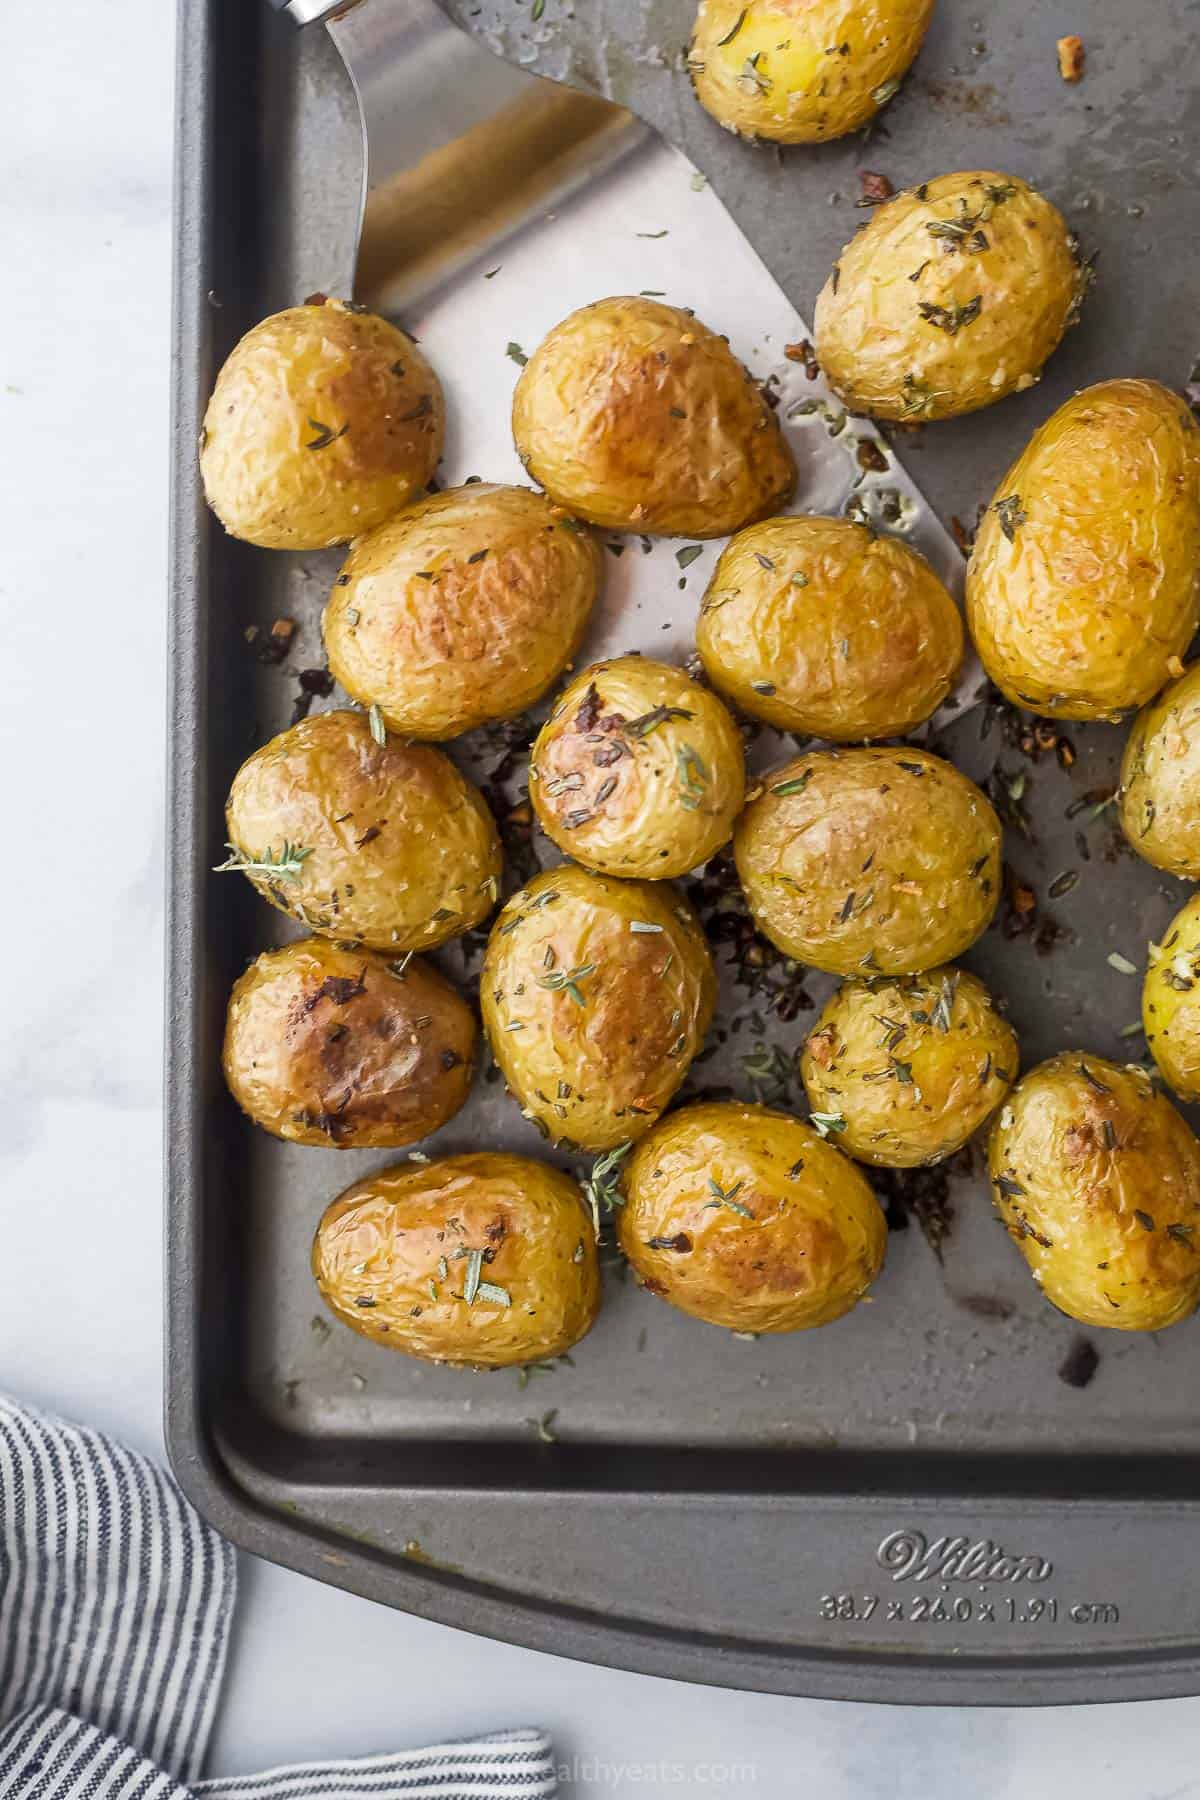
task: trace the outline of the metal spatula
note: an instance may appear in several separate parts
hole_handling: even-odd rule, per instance
[[[728,334],[736,350],[773,392],[800,471],[796,511],[855,514],[910,537],[956,595],[962,586],[963,556],[894,456],[865,420],[849,421],[806,355],[792,361],[809,331],[732,218],[691,163],[627,110],[506,63],[453,23],[432,0],[273,0],[299,24],[323,22],[344,61],[360,103],[364,146],[363,200],[356,269],[345,270],[343,291],[418,330],[426,348],[444,346],[460,390],[474,397],[470,426],[448,450],[450,478],[471,472],[523,480],[507,434],[507,398],[515,372],[504,351],[519,361],[544,332],[575,306],[613,292],[661,292]],[[719,546],[689,546],[681,580],[674,547],[663,544],[611,571],[616,647],[629,647],[630,620],[640,615],[641,649],[686,655],[691,646],[684,605],[677,623],[663,618],[662,593],[680,586],[701,592]],[[973,659],[948,707],[956,716],[980,686]],[[504,281],[481,280],[503,263]]]

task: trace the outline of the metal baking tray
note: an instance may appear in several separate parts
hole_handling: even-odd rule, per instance
[[[901,1702],[1054,1703],[1200,1692],[1200,1595],[1185,1574],[1199,1517],[1200,1421],[1193,1400],[1194,1324],[1154,1337],[1081,1332],[1043,1303],[997,1224],[977,1175],[881,1184],[896,1228],[871,1303],[822,1332],[746,1343],[683,1318],[607,1269],[606,1309],[570,1365],[526,1379],[436,1371],[369,1345],[324,1316],[306,1266],[313,1225],[328,1198],[382,1157],[285,1147],[248,1127],[223,1090],[218,1056],[227,990],[248,958],[289,929],[241,883],[216,879],[225,791],[240,760],[307,702],[325,706],[317,617],[339,558],[258,553],[223,536],[202,506],[193,447],[214,369],[258,316],[333,282],[351,254],[360,161],[355,103],[331,45],[246,0],[184,0],[180,21],[169,909],[167,1436],[175,1472],[208,1519],[244,1548],[417,1614],[542,1649],[648,1672],[762,1690]],[[1185,383],[1193,356],[1200,213],[1191,166],[1192,35],[1186,0],[1090,0],[1084,84],[1064,89],[1055,70],[1056,9],[1029,0],[979,10],[943,4],[915,73],[871,139],[781,154],[736,143],[695,108],[678,68],[692,0],[593,0],[586,9],[458,0],[463,24],[514,59],[620,99],[686,150],[715,192],[686,181],[668,218],[669,153],[648,149],[571,201],[587,286],[571,258],[546,264],[518,241],[458,283],[405,318],[423,339],[452,397],[446,478],[515,476],[503,405],[517,369],[505,357],[577,302],[636,283],[684,304],[705,252],[705,206],[728,203],[803,315],[854,225],[861,169],[883,171],[899,186],[953,167],[1012,168],[1047,189],[1101,256],[1099,289],[1039,388],[973,418],[902,434],[898,450],[943,519],[970,522],[1029,433],[1074,387],[1120,373]],[[938,742],[993,792],[1008,818],[1009,902],[967,962],[1007,998],[1027,1064],[1068,1045],[1136,1059],[1139,984],[1106,958],[1138,963],[1184,891],[1120,850],[1108,808],[1122,734],[1111,726],[1068,727],[1065,738],[983,703],[940,728]],[[716,870],[691,886],[717,943],[726,1031],[684,1092],[726,1088],[798,1104],[786,1065],[829,985],[757,957]],[[685,654],[705,568],[631,540],[609,557],[609,601],[591,645]],[[535,1143],[499,1087],[487,1083],[430,1147]],[[786,305],[750,329],[737,310],[744,272],[730,265],[726,298],[736,349],[762,375],[793,325]],[[506,813],[519,798],[520,763],[501,732],[460,749]],[[277,615],[299,622],[295,649],[278,667],[258,655]],[[918,539],[954,574],[948,541],[926,517]],[[465,971],[461,946],[442,958],[452,976]]]

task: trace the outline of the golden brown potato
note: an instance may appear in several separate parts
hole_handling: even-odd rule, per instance
[[[435,1362],[477,1368],[495,1368],[551,1359],[570,1349],[592,1326],[600,1305],[600,1285],[593,1227],[577,1184],[560,1171],[533,1159],[498,1153],[477,1153],[437,1159],[427,1164],[398,1163],[350,1187],[325,1211],[313,1247],[313,1271],[323,1299],[343,1322],[377,1344]]]
[[[1160,943],[1150,944],[1150,959],[1143,987],[1142,1014],[1147,1044],[1165,1080],[1184,1100],[1200,1100],[1200,895],[1187,902],[1172,920]]]
[[[962,660],[964,631],[958,607],[922,556],[905,543],[845,519],[804,516],[774,519],[747,528],[732,539],[721,556],[702,605],[696,642],[707,673],[716,687],[747,712],[783,730],[844,742],[903,735],[931,716],[949,693]]]
[[[1200,1145],[1185,1122],[1140,1067],[1123,1067],[1075,1050],[1045,1061],[1021,1080],[998,1115],[988,1146],[994,1204],[1048,1300],[1087,1325],[1127,1330],[1159,1330],[1191,1314],[1200,1298]]]
[[[1017,177],[985,171],[948,174],[896,195],[876,210],[865,228],[845,247],[817,301],[814,319],[816,352],[827,380],[850,409],[884,419],[913,422],[939,419],[970,412],[1034,384],[1068,326],[1075,321],[1091,271],[1080,263],[1076,243],[1056,207]]]
[[[987,673],[1013,703],[1064,719],[1112,718],[1150,699],[1167,678],[1200,623],[1200,432],[1182,399],[1153,381],[1115,379],[1076,393],[1043,425],[1003,479],[978,531],[967,577],[968,623]]]
[[[837,1136],[838,1146],[864,1162],[883,1167],[913,1167],[937,1162],[961,1147],[1003,1100],[1018,1072],[1019,1052],[1016,1037],[984,985],[968,972],[944,966],[918,976],[848,981],[829,999],[803,1049],[802,1076],[811,1109]]]
[[[395,952],[434,946],[481,923],[497,901],[502,862],[497,829],[480,794],[439,750],[390,739],[378,742],[366,714],[343,710],[312,716],[275,737],[243,763],[231,788],[226,813],[231,855],[221,870],[240,869],[269,902],[323,935]]]
[[[567,864],[538,876],[506,903],[493,928],[480,983],[484,1026],[496,1061],[525,1114],[550,1138],[590,1151],[604,1150],[645,1134],[680,1085],[704,1038],[715,1004],[716,980],[710,953],[692,910],[672,888],[663,884],[612,880]]]
[[[378,955],[314,938],[261,954],[234,986],[228,1010],[223,1065],[232,1095],[252,1120],[277,1137],[304,1144],[351,1148],[400,1148],[434,1132],[461,1108],[471,1087],[477,1031],[471,1010],[435,967],[416,958],[393,963]]]
[[[701,0],[687,62],[698,99],[720,124],[744,136],[794,144],[828,141],[861,128],[892,98],[919,49],[934,9],[931,0],[766,0]]]
[[[740,732],[723,703],[676,668],[633,655],[590,666],[569,685],[536,740],[530,764],[529,793],[544,830],[565,853],[600,873],[652,879],[679,876],[709,859],[729,838],[744,798],[744,754]]]
[[[1123,756],[1118,804],[1120,823],[1130,844],[1148,862],[1183,878],[1200,879],[1200,663],[1195,663],[1160,693],[1139,715],[1132,727]]]
[[[829,1323],[854,1307],[883,1265],[887,1234],[884,1216],[871,1188],[855,1166],[810,1126],[784,1113],[735,1103],[704,1103],[681,1108],[662,1121],[633,1151],[622,1177],[626,1200],[617,1210],[618,1241],[642,1285],[692,1316],[739,1332],[768,1333],[806,1329]]]
[[[269,317],[243,337],[221,369],[206,414],[200,445],[201,470],[208,501],[231,535],[271,549],[310,550],[339,544],[370,530],[408,503],[429,482],[442,452],[444,412],[440,382],[413,341],[387,321],[341,301],[320,298]]]
[[[652,299],[614,296],[575,311],[547,335],[522,372],[514,394],[513,429],[518,452],[528,472],[559,505],[596,524],[613,529],[703,538],[718,537],[777,509],[793,491],[797,471],[772,410],[725,340],[687,312]]]
[[[535,703],[569,663],[580,645],[599,586],[601,552],[592,535],[543,496],[526,489],[478,483],[440,493],[405,510],[353,546],[325,610],[322,626],[332,672],[347,692],[365,705],[378,704],[389,728],[418,739],[447,739],[491,720],[514,716]]]
[[[921,750],[872,748],[807,753],[764,778],[765,791],[745,809],[734,833],[737,872],[758,927],[785,953],[813,967],[844,975],[914,974],[956,957],[982,934],[993,915],[999,898],[1001,829],[993,809],[981,791],[952,765]]]

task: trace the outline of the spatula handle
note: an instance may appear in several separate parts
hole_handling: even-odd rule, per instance
[[[272,4],[299,25],[304,25],[328,19],[335,13],[346,9],[349,0],[272,0]]]

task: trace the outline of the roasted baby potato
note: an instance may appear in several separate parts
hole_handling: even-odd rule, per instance
[[[891,99],[919,49],[933,11],[933,0],[807,0],[758,0],[747,6],[740,0],[701,0],[687,62],[698,99],[720,124],[746,137],[794,143],[829,141],[862,127]]]
[[[524,367],[514,395],[513,432],[523,465],[556,503],[582,518],[611,529],[705,538],[721,536],[774,511],[791,495],[797,477],[794,462],[772,411],[759,388],[732,353],[727,342],[687,312],[652,299],[615,296],[577,310],[550,332]]]
[[[1151,864],[1184,878],[1200,879],[1200,663],[1195,663],[1142,710],[1133,725],[1123,757],[1118,805],[1120,824],[1131,846]]]
[[[764,778],[764,792],[747,806],[734,832],[734,859],[750,910],[762,931],[788,955],[811,966],[846,976],[914,974],[954,958],[983,934],[999,899],[1001,829],[993,808],[975,784],[948,763],[919,749],[868,748],[807,753]]]
[[[494,1368],[548,1360],[568,1351],[592,1327],[601,1301],[594,1228],[577,1184],[563,1173],[539,1161],[509,1154],[477,1153],[437,1159],[426,1164],[398,1163],[353,1185],[331,1204],[320,1221],[313,1249],[312,1268],[324,1301],[345,1324],[377,1344],[434,1362],[477,1368]]]
[[[1120,1066],[1075,1050],[1045,1061],[1020,1081],[999,1114],[989,1140],[989,1166],[996,1208],[1047,1298],[1062,1311],[1088,1325],[1125,1330],[1160,1330],[1191,1314],[1200,1299],[1200,1145],[1179,1113],[1155,1088],[1143,1068]]]
[[[354,544],[333,591],[322,621],[330,668],[347,692],[367,706],[377,703],[389,728],[418,739],[447,739],[489,721],[514,716],[538,700],[576,654],[599,588],[601,552],[592,535],[541,495],[520,487],[473,484],[419,501]]]
[[[1149,700],[1167,679],[1200,622],[1200,431],[1181,398],[1151,380],[1114,380],[1077,392],[1042,426],[1002,481],[976,536],[967,579],[968,624],[987,672],[1011,702],[1064,719],[1110,719]]]
[[[434,1132],[459,1110],[470,1091],[477,1033],[471,1010],[433,965],[414,958],[400,963],[316,937],[261,954],[234,986],[228,1010],[223,1065],[230,1092],[250,1118],[275,1136],[298,1143],[346,1148],[399,1148]]]
[[[783,730],[844,742],[903,735],[931,716],[949,693],[962,660],[964,635],[959,608],[922,556],[905,543],[845,519],[803,516],[774,519],[749,527],[733,538],[721,556],[703,602],[697,632],[698,651],[713,684],[745,711]]]
[[[829,1323],[852,1309],[883,1266],[887,1223],[871,1188],[856,1167],[814,1129],[785,1113],[733,1103],[704,1103],[681,1108],[660,1123],[634,1150],[623,1173],[624,1203],[617,1210],[618,1241],[642,1285],[692,1316],[739,1332],[770,1333],[807,1329]]]
[[[678,1088],[703,1041],[715,1004],[716,980],[710,953],[692,910],[669,885],[607,879],[566,864],[540,875],[508,901],[492,930],[481,979],[483,1021],[495,1059],[524,1113],[550,1138],[593,1152],[643,1136]]]
[[[1034,384],[1068,326],[1075,321],[1091,273],[1055,206],[1017,177],[989,172],[947,174],[887,200],[843,251],[817,301],[814,320],[816,354],[830,384],[850,409],[893,421],[919,422],[965,414]]]
[[[341,709],[310,717],[275,737],[244,762],[231,787],[226,814],[231,855],[221,870],[240,869],[269,902],[322,935],[395,952],[434,946],[481,923],[498,899],[502,859],[496,826],[480,794],[439,750],[390,739],[377,741],[366,714]]]
[[[442,452],[445,413],[439,380],[413,341],[387,321],[341,301],[320,298],[269,317],[242,338],[221,369],[206,414],[200,445],[201,470],[208,502],[231,535],[270,549],[311,550],[339,544],[370,530],[408,503],[429,482]]]
[[[914,977],[848,980],[829,1000],[803,1050],[802,1076],[811,1109],[837,1137],[838,1146],[866,1163],[901,1168],[936,1163],[962,1146],[1003,1100],[1017,1075],[1019,1052],[1016,1037],[984,985],[968,972],[944,966]]]
[[[744,754],[740,732],[723,703],[676,668],[633,655],[593,665],[572,681],[537,738],[530,763],[529,794],[544,830],[562,850],[592,870],[625,877],[670,878],[699,866],[729,839],[744,798]]]
[[[1143,987],[1142,1016],[1148,1046],[1165,1080],[1183,1100],[1200,1100],[1200,895],[1189,901],[1174,917],[1160,943],[1151,943],[1149,964]]]

